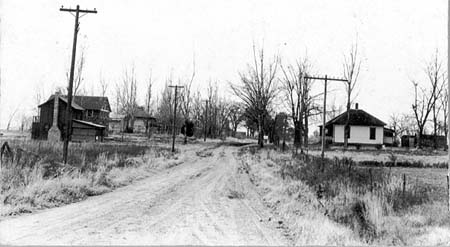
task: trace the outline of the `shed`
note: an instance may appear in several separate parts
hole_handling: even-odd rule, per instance
[[[76,141],[80,142],[87,141],[103,141],[104,133],[105,135],[106,126],[101,125],[90,122],[79,120],[73,120],[72,127],[72,136],[71,134],[72,141]]]

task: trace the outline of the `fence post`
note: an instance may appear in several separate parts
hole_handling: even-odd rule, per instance
[[[373,179],[372,168],[369,168],[370,182],[370,189],[372,193],[373,191]]]
[[[406,174],[403,174],[403,188],[402,192],[403,198],[405,198],[405,194],[406,184]]]

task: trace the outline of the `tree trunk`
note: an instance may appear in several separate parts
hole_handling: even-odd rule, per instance
[[[347,117],[346,122],[344,128],[344,149],[347,149],[348,145],[348,135],[349,129],[350,111],[350,93],[348,93],[347,112]],[[347,89],[350,90],[350,89],[351,88]]]
[[[444,127],[445,139],[448,140],[447,124],[447,117],[448,116],[444,115]],[[444,147],[446,151],[448,148],[448,144]]]
[[[417,148],[420,148],[418,149],[422,148],[422,139],[423,131],[423,127],[419,127],[419,130],[417,136]]]
[[[294,144],[296,149],[299,149],[297,148],[301,147],[302,141],[302,133],[301,129],[302,127],[299,121],[294,121]]]
[[[308,116],[306,113],[304,119],[305,117],[304,132],[304,145],[307,150],[308,148],[309,138],[308,136],[309,132],[308,123],[309,125]]]
[[[437,123],[436,112],[436,108],[437,107],[433,106],[433,129],[434,127],[433,132],[433,147],[436,151],[437,147]]]
[[[263,121],[260,116],[260,118],[258,122],[258,143],[261,149],[262,148],[264,147],[264,136],[263,125]]]

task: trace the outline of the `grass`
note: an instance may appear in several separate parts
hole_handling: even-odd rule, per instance
[[[14,215],[33,211],[37,209],[56,207],[62,205],[82,200],[89,196],[98,195],[129,184],[133,181],[146,177],[161,165],[171,162],[162,162],[173,157],[169,148],[156,146],[148,146],[132,144],[122,145],[103,143],[93,143],[71,144],[68,159],[68,164],[61,163],[61,145],[48,142],[32,141],[13,141],[9,143],[14,153],[4,157],[0,174],[1,187],[0,192],[0,216]]]
[[[402,148],[391,148],[384,150],[329,150],[325,153],[326,157],[331,159],[336,158],[340,159],[349,158],[357,162],[361,165],[370,166],[394,166],[407,167],[428,168],[432,167],[437,168],[447,168],[447,153],[443,151],[423,150],[409,150]],[[316,156],[320,156],[320,151],[316,150],[310,150],[309,153]]]
[[[269,150],[251,149],[241,153],[241,157],[246,166],[250,167],[252,179],[260,189],[264,199],[271,208],[285,217],[296,238],[296,244],[320,245],[376,244],[387,245],[450,244],[450,216],[446,209],[445,170],[428,168],[374,167],[363,166],[347,157],[330,159],[326,159],[324,169],[321,168],[321,160],[312,156],[298,156],[293,159],[291,155]],[[405,187],[403,180],[405,174]],[[444,238],[440,233],[445,233]],[[309,230],[305,230],[306,225]]]

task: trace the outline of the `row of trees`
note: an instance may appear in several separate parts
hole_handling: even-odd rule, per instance
[[[424,69],[425,79],[421,80],[411,80],[414,90],[414,100],[412,104],[412,114],[392,114],[390,121],[390,126],[394,131],[396,139],[402,135],[417,135],[417,144],[419,148],[423,146],[423,135],[429,133],[433,135],[434,143],[433,143],[435,150],[438,146],[437,136],[444,135],[447,139],[448,128],[447,124],[448,116],[448,92],[446,88],[448,76],[446,71],[439,57],[437,50],[433,57]]]
[[[258,137],[258,143],[262,148],[264,144],[263,137],[265,133],[265,121],[267,121],[267,117],[273,110],[273,104],[276,97],[282,96],[284,107],[288,110],[290,119],[294,127],[294,145],[303,152],[303,148],[308,146],[309,128],[310,118],[315,117],[323,111],[318,101],[323,95],[323,93],[313,93],[313,81],[307,78],[311,71],[311,65],[307,58],[300,59],[294,64],[283,64],[278,56],[268,59],[266,57],[263,49],[256,50],[255,45],[253,45],[253,62],[248,65],[247,69],[244,73],[240,73],[240,83],[230,85],[235,95],[239,97],[248,111],[249,116],[257,123]],[[347,112],[349,111],[361,64],[358,53],[358,48],[355,44],[351,50],[348,57],[345,57],[343,64],[343,74],[346,80]],[[348,124],[349,118],[348,114],[345,131],[349,130]],[[345,135],[345,140],[344,145],[347,146],[347,135]],[[337,110],[334,106],[333,111]]]
[[[124,71],[121,81],[115,85],[114,107],[116,112],[133,117],[137,110],[141,108],[158,119],[161,131],[171,132],[173,123],[174,93],[168,86],[176,84],[184,87],[180,92],[178,100],[178,127],[190,124],[195,126],[194,135],[198,137],[205,135],[214,138],[230,135],[235,136],[239,123],[244,123],[250,135],[258,132],[258,142],[262,147],[264,134],[275,140],[283,135],[275,132],[284,131],[284,128],[272,128],[282,119],[288,118],[293,127],[293,137],[295,146],[301,150],[308,146],[309,126],[312,117],[315,121],[323,111],[321,104],[322,93],[313,93],[314,82],[305,78],[311,73],[312,66],[307,58],[301,58],[292,64],[282,63],[279,56],[267,57],[263,49],[257,50],[253,44],[253,58],[245,70],[239,73],[240,82],[236,83],[229,83],[231,90],[242,102],[234,102],[219,96],[217,83],[210,82],[203,97],[199,90],[193,91],[192,86],[196,76],[195,59],[192,65],[192,72],[189,76],[176,78],[169,76],[162,91],[156,99],[152,98],[154,80],[150,69],[145,85],[145,98],[143,106],[139,106],[137,97],[138,87],[136,72],[134,66]],[[405,134],[411,135],[417,134],[419,147],[422,143],[421,138],[425,133],[432,133],[435,137],[434,143],[437,148],[437,135],[447,134],[447,111],[448,93],[445,87],[447,80],[447,74],[437,52],[425,68],[426,81],[412,80],[414,88],[414,101],[412,105],[412,114],[392,114],[389,126],[394,130],[395,140]],[[361,63],[357,44],[352,46],[343,63],[343,77],[347,80],[345,84],[347,113],[356,96],[355,89],[360,71]],[[83,71],[86,59],[82,51],[76,65],[74,90],[75,94],[85,94]],[[333,104],[327,113],[328,119],[345,110]],[[287,112],[276,116],[280,109],[274,109],[274,103],[280,95],[283,103],[282,108]],[[108,83],[101,77],[99,83],[102,96],[107,95]],[[41,90],[37,90],[35,100],[40,104],[42,100]],[[347,133],[349,129],[347,116],[347,123],[345,127],[344,146],[347,146]]]
[[[242,102],[233,102],[222,97],[218,93],[217,83],[209,83],[206,92],[206,98],[198,91],[192,92],[192,85],[195,78],[195,60],[193,64],[193,70],[191,76],[187,78],[167,78],[163,90],[152,105],[151,96],[152,80],[150,75],[147,86],[146,109],[158,119],[161,131],[170,133],[173,127],[174,91],[167,86],[176,84],[183,86],[178,99],[177,127],[192,125],[196,127],[193,135],[199,137],[205,134],[209,137],[216,138],[228,135],[235,136],[239,123],[244,122],[250,136],[258,132],[258,142],[261,148],[264,144],[264,136],[267,135],[272,141],[279,143],[280,139],[285,137],[288,126],[288,120],[292,122],[294,142],[295,146],[303,152],[303,148],[308,146],[309,126],[311,118],[316,118],[323,110],[318,102],[324,93],[313,93],[313,81],[305,78],[311,71],[312,66],[307,58],[300,59],[293,65],[281,63],[279,56],[267,58],[263,49],[258,49],[253,45],[253,62],[247,65],[247,69],[239,74],[240,83],[228,83],[233,92]],[[132,115],[133,111],[137,107],[136,98],[136,83],[133,69],[130,73],[125,73],[123,83],[117,86],[116,93],[116,107],[119,112]],[[343,64],[343,73],[348,82],[346,86],[347,98],[347,110],[350,107],[361,64],[358,55],[357,46],[353,46],[348,57],[345,57]],[[274,103],[280,95],[284,100],[283,106],[289,113],[274,114],[280,109],[274,109]],[[329,113],[335,115],[338,109],[334,106]]]

